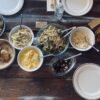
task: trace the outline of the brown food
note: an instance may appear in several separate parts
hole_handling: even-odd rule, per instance
[[[0,62],[4,63],[9,62],[9,61],[11,58],[11,49],[9,45],[5,42],[1,42],[3,43],[0,43]]]
[[[76,31],[72,36],[72,43],[73,43],[75,47],[82,49],[84,49],[88,48],[89,45],[88,40],[89,42],[89,38],[87,34],[88,33],[85,33],[81,31]]]
[[[2,62],[8,62],[10,59],[10,55],[9,51],[8,51],[4,49],[2,50],[1,50],[0,54],[1,52],[1,57],[2,59],[1,58]]]
[[[100,23],[100,17],[99,19],[95,19],[91,20],[88,24],[91,29],[95,30],[96,36],[96,42],[99,43],[100,43],[100,25],[99,27]],[[96,31],[95,29],[96,27]]]
[[[89,25],[91,29],[95,28],[96,26],[100,24],[100,19],[95,19],[91,20],[88,24]]]
[[[99,35],[100,35],[100,26],[98,29],[97,27],[96,34]]]
[[[99,43],[100,43],[100,27],[99,25],[95,31],[96,35],[96,42]]]

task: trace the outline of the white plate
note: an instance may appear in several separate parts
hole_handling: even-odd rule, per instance
[[[0,14],[5,15],[12,15],[18,12],[22,7],[24,3],[24,0],[0,0]]]
[[[84,15],[90,11],[93,5],[93,0],[62,0],[62,3],[66,12],[67,13],[74,16],[80,16]]]
[[[92,63],[88,63],[84,64],[79,66],[79,67],[75,72],[73,78],[73,85],[77,93],[82,97],[86,99],[100,99],[100,66]]]

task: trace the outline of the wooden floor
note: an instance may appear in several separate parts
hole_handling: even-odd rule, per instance
[[[95,63],[100,65],[100,53],[95,52],[93,49],[89,51],[84,53],[83,54],[83,55],[77,58],[77,64],[76,64],[74,69],[67,75],[62,77],[57,77],[53,75],[50,69],[46,64],[50,61],[51,58],[49,58],[45,59],[43,66],[37,71],[33,73],[28,73],[20,69],[17,63],[16,59],[15,58],[15,62],[8,68],[4,70],[0,71],[0,100],[85,100],[78,96],[73,87],[72,81],[72,77],[75,70],[78,66],[79,65],[85,63]],[[25,2],[23,8],[20,12],[15,15],[7,17],[8,16],[3,16],[5,17],[6,25],[6,29],[5,34],[0,38],[5,38],[8,36],[10,29],[16,25],[20,24],[20,14],[23,13],[23,18],[24,16],[23,23],[24,24],[30,27],[31,27],[35,34],[36,34],[38,30],[37,30],[35,26],[35,22],[40,20],[45,21],[46,21],[49,23],[58,23],[66,26],[67,27],[84,25],[87,26],[88,22],[95,17],[100,17],[100,0],[94,0],[94,5],[92,10],[86,15],[82,17],[73,17],[69,15],[65,14],[64,15],[64,20],[63,20],[59,22],[54,18],[53,13],[47,13],[46,10],[46,0],[25,0]],[[69,48],[66,52],[72,53],[75,54],[79,52],[71,48]],[[95,44],[97,45],[96,46],[100,49],[100,45]],[[16,57],[18,52],[19,51],[16,51]]]

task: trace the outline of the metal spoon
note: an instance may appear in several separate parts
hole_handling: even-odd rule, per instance
[[[63,33],[73,29],[73,28],[77,28],[76,27],[72,27],[64,30],[61,30],[62,35]]]
[[[23,14],[21,14],[20,23],[20,30],[22,28],[23,18]]]
[[[91,45],[92,47],[95,51],[100,52],[100,50],[93,45],[89,43],[90,47]]]
[[[92,48],[98,52],[100,51],[100,50],[93,45],[91,44],[89,40],[86,39],[88,38],[85,38],[88,44],[88,45],[92,46]]]
[[[64,59],[64,60],[68,60],[74,58],[82,55],[82,53],[78,53],[78,54],[72,56]]]
[[[72,30],[65,34],[63,37],[65,38],[77,27],[73,27]]]
[[[82,53],[77,53],[79,54],[74,55],[64,59],[64,60],[68,60],[82,55]],[[53,54],[49,54],[42,57],[38,57],[40,58],[44,58],[52,56],[57,56]],[[36,60],[36,58],[33,59]]]
[[[52,56],[57,56],[53,54],[46,54],[48,55],[40,56],[39,55],[38,59],[42,58],[44,58]],[[38,60],[36,59],[38,58],[33,57],[32,59],[33,61]]]

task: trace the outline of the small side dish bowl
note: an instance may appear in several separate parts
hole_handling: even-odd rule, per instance
[[[7,40],[3,39],[0,39],[0,70],[4,69],[10,66],[13,62],[15,58],[15,50],[10,44]]]
[[[71,44],[73,48],[79,51],[87,51],[91,49],[94,45],[95,43],[95,36],[92,30],[87,27],[78,27],[72,31],[70,35],[70,38],[69,39]]]
[[[29,72],[33,72],[37,70],[42,66],[43,62],[43,55],[41,51],[38,47],[34,46],[28,46],[30,47],[26,47],[19,52],[17,60],[18,64],[22,70],[23,69],[25,71]]]
[[[72,58],[67,60],[65,59],[72,56],[72,54],[70,53],[65,53],[59,56],[57,56],[53,58],[52,59],[49,64],[50,68],[49,66],[50,71],[54,74],[52,75],[59,76],[63,76],[69,73],[74,67],[76,63],[76,58]]]
[[[9,37],[9,41],[11,45],[15,48],[19,50],[23,49],[24,47],[31,46],[33,42],[34,34],[32,30],[27,26],[23,25],[20,25],[16,26],[13,28],[12,29],[10,32]]]
[[[0,36],[2,36],[5,30],[5,23],[4,19],[2,15],[0,15]]]

